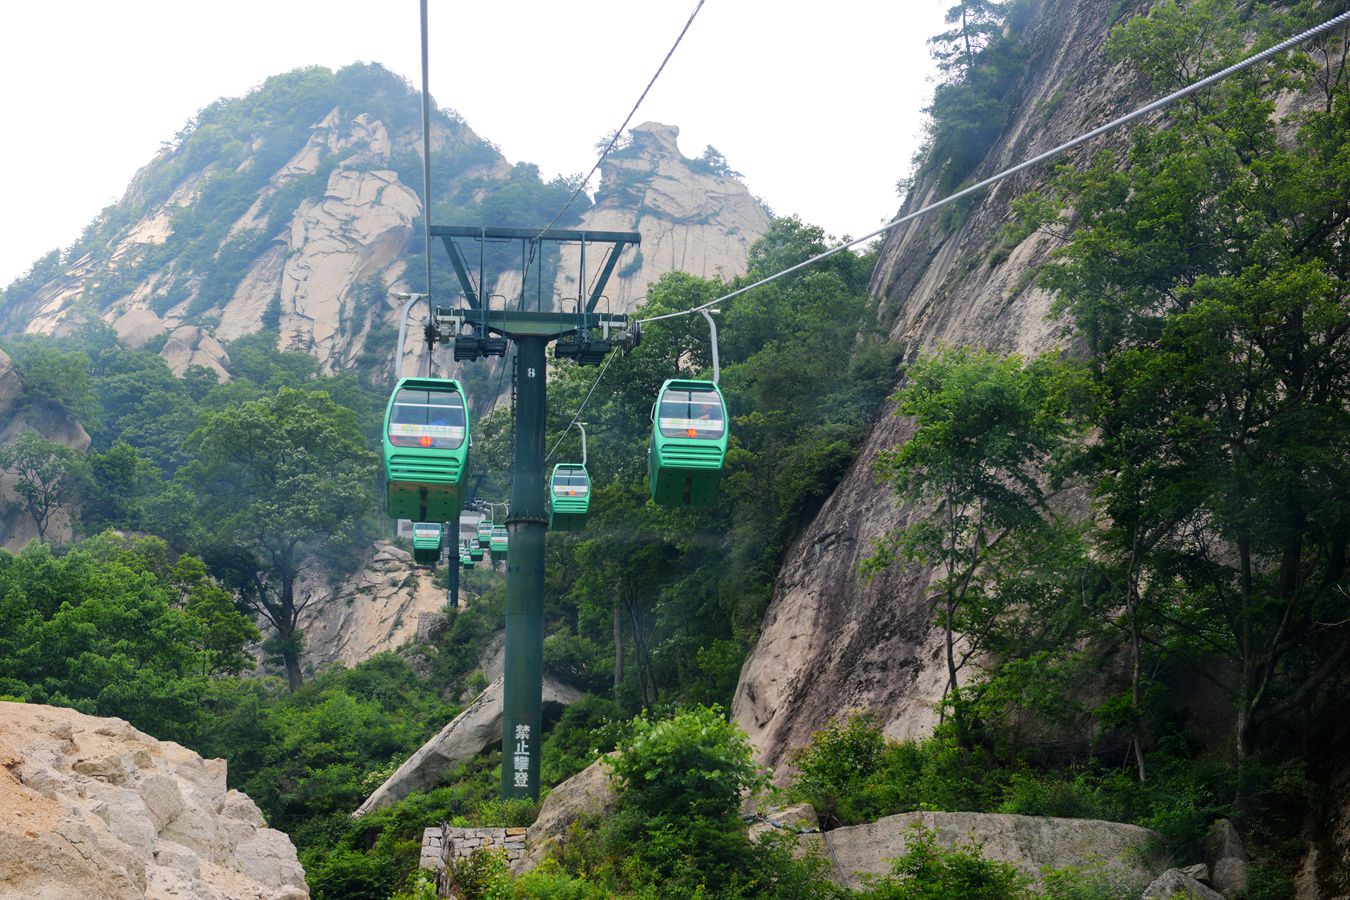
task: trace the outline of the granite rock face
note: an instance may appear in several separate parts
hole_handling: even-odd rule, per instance
[[[367,560],[335,589],[309,578],[303,580],[299,589],[302,596],[314,595],[317,599],[302,611],[299,624],[307,636],[303,662],[307,672],[334,661],[352,667],[380,652],[403,646],[416,638],[427,621],[444,613],[447,604],[446,591],[434,585],[431,571],[413,563],[410,553],[387,541],[376,541]]]
[[[802,834],[798,841],[804,846],[818,848],[835,867],[835,881],[857,890],[866,884],[866,876],[888,874],[892,860],[904,854],[915,827],[931,831],[938,845],[950,848],[977,842],[986,858],[1007,862],[1034,879],[1041,878],[1044,869],[1070,866],[1103,867],[1124,887],[1142,890],[1166,865],[1147,856],[1146,849],[1159,835],[1138,826],[1093,820],[973,813],[915,812],[887,816],[872,823],[836,829],[822,834]]]
[[[751,737],[761,762],[773,768],[779,782],[787,778],[787,753],[833,718],[854,708],[876,713],[888,738],[901,739],[925,736],[937,721],[935,709],[946,680],[939,636],[931,621],[930,572],[917,565],[897,565],[865,583],[857,570],[878,539],[909,523],[912,513],[876,482],[873,465],[879,453],[909,438],[909,426],[886,405],[842,483],[786,551],[758,642],[743,667],[733,704],[733,718]],[[1053,249],[1035,234],[1015,247],[993,251],[1013,199],[1033,189],[1046,172],[1033,170],[1004,182],[973,202],[964,220],[952,227],[931,216],[892,231],[881,252],[870,289],[878,302],[879,325],[904,349],[906,359],[944,344],[1032,354],[1058,347],[1057,325],[1047,319],[1051,299],[1029,276]],[[1017,90],[1009,126],[975,173],[981,178],[1044,150],[1134,104],[1127,79],[1103,62],[1102,46],[1113,20],[1111,0],[1046,0],[1036,6],[1026,29],[1029,56],[1026,77]],[[913,210],[940,197],[931,179],[921,179],[908,195],[903,211]],[[1100,143],[1078,151],[1088,155],[1104,145]]]
[[[286,835],[266,827],[262,814],[246,795],[226,788],[226,761],[204,759],[177,744],[158,741],[119,719],[95,718],[64,708],[0,702],[0,898],[43,900],[192,897],[202,900],[301,900],[309,895],[295,849]]]
[[[736,177],[708,170],[682,155],[677,145],[678,127],[648,121],[630,129],[630,146],[607,157],[601,168],[602,179],[595,206],[583,216],[579,229],[638,232],[642,235],[640,251],[627,248],[607,286],[600,308],[627,313],[645,297],[648,286],[670,271],[682,271],[704,278],[731,277],[744,273],[750,247],[770,226],[769,212]],[[576,299],[579,248],[565,245],[554,295]],[[588,270],[598,264],[588,255]]]

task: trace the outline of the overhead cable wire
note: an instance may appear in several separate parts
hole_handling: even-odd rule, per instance
[[[531,243],[531,263],[534,255],[534,245],[542,235],[555,225],[584,189],[616,144],[675,52],[704,4],[705,0],[699,1],[665,57],[623,122],[613,134],[609,142],[590,171],[579,184],[563,206],[548,224],[535,237]]]
[[[1350,22],[1349,10],[1180,89],[953,194],[893,220],[862,237],[850,240],[790,267],[692,308],[636,320],[639,325],[701,312],[733,298],[803,269],[891,230],[900,225],[985,189],[1011,176],[1057,156],[1126,123],[1133,121],[1306,41]],[[572,420],[573,424],[579,419],[605,372],[602,368]],[[558,447],[556,443],[548,458]]]
[[[554,445],[545,459],[545,463],[552,458],[570,430],[575,425],[605,373],[614,355],[611,353],[606,356],[605,361],[577,411]]]
[[[1060,155],[1124,124],[1131,122],[1293,47],[1350,21],[1350,10],[1189,85],[968,187],[910,213],[903,215],[860,237],[834,247],[811,258],[698,306],[685,310],[637,320],[642,324],[697,313],[798,271],[889,231],[894,228],[987,188],[1031,167]]]

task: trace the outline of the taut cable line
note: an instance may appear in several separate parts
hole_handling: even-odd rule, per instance
[[[927,214],[983,190],[1031,167],[1054,158],[1120,126],[1132,122],[1324,33],[1350,22],[1350,11],[1347,11],[1160,98],[974,184],[914,211],[903,215],[858,238],[847,241],[794,265],[702,304],[683,310],[636,320],[638,325],[702,312],[719,304],[797,272]],[[606,362],[573,418],[573,423],[580,417],[607,367]]]
[[[577,186],[569,198],[544,228],[536,235],[535,240],[531,241],[529,258],[526,268],[533,262],[538,238],[555,225],[584,189],[616,144],[677,49],[704,4],[705,0],[699,1],[665,57],[623,122],[611,137],[607,145],[589,172]]]

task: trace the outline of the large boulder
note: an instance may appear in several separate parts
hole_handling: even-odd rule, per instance
[[[74,897],[121,898],[191,897],[200,900],[301,900],[309,895],[294,846],[286,835],[266,827],[262,814],[246,795],[226,788],[226,761],[205,759],[174,743],[158,741],[119,719],[97,718],[64,708],[0,702],[0,899],[63,900]]]
[[[612,783],[608,758],[600,758],[580,772],[553,788],[546,797],[534,822],[526,833],[526,855],[516,863],[515,868],[521,872],[532,870],[544,860],[552,849],[565,839],[573,824],[579,821],[606,816],[613,812],[617,804],[617,796]]]
[[[429,790],[442,785],[446,776],[455,765],[502,745],[503,677],[498,677],[459,715],[420,748],[362,803],[353,815],[358,816],[395,803],[414,792]],[[545,674],[543,681],[543,705],[545,719],[549,718],[580,698],[581,692]]]
[[[889,816],[872,823],[836,829],[822,834],[804,834],[798,839],[803,846],[818,849],[835,864],[835,880],[856,890],[864,886],[866,876],[890,873],[891,861],[905,853],[908,839],[916,826],[933,832],[938,845],[951,848],[974,842],[981,844],[985,858],[1007,862],[1033,878],[1039,878],[1044,870],[1069,866],[1100,867],[1113,871],[1119,879],[1134,883],[1139,891],[1167,866],[1147,853],[1160,837],[1151,830],[1127,824],[1092,820],[958,812],[911,812]]]
[[[1225,900],[1224,896],[1180,869],[1169,869],[1152,882],[1146,889],[1141,900],[1197,900]]]
[[[1247,890],[1247,858],[1241,837],[1232,822],[1221,818],[1212,825],[1203,842],[1206,863],[1211,874],[1210,882],[1215,889],[1225,895],[1240,895]]]

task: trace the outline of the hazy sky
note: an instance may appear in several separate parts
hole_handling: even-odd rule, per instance
[[[222,96],[240,96],[272,74],[315,63],[335,69],[357,60],[378,62],[421,85],[418,0],[240,0],[212,4],[180,0],[0,2],[0,169],[6,181],[0,248],[0,286],[7,285],[49,249],[70,246],[97,211],[119,198],[133,174],[201,108]],[[895,189],[922,137],[922,108],[930,98],[932,64],[924,41],[940,29],[944,0],[709,0],[634,120],[678,125],[682,153],[693,157],[713,143],[777,214],[797,214],[836,235],[865,233],[893,215],[898,205]],[[545,176],[584,173],[596,161],[595,143],[622,121],[695,6],[696,0],[525,0],[469,3],[430,0],[431,94],[440,106],[456,110],[511,160],[537,162]]]

